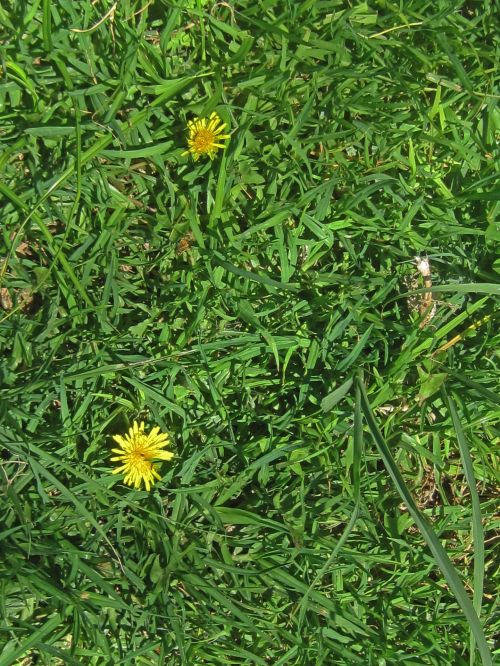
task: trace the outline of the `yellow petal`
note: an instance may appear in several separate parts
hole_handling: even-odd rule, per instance
[[[148,442],[148,446],[162,448],[169,444],[170,439],[168,435],[166,434],[162,434],[164,435],[159,435],[155,437],[155,438]]]
[[[174,453],[170,451],[157,451],[154,456],[156,459],[168,461],[172,459],[174,457]]]
[[[160,428],[157,426],[152,429],[152,430],[148,435],[148,440],[150,439],[154,439],[158,434],[160,432]]]

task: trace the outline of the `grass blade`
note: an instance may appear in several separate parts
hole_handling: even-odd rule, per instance
[[[46,636],[59,627],[62,619],[60,615],[56,614],[52,618],[48,620],[27,639],[17,647],[12,648],[7,648],[0,656],[0,666],[9,666],[15,662],[20,657],[25,654],[30,648],[46,638]]]
[[[354,414],[353,445],[353,466],[352,471],[353,491],[355,502],[351,516],[340,538],[331,554],[325,563],[318,572],[302,598],[299,607],[299,627],[301,627],[307,610],[307,602],[310,595],[325,573],[330,568],[342,547],[347,540],[354,527],[359,514],[361,499],[360,468],[364,450],[362,424],[361,397],[359,386],[356,386],[356,398]]]
[[[449,395],[443,386],[442,393],[450,412],[458,443],[465,477],[467,481],[471,497],[472,513],[472,542],[474,546],[474,566],[473,573],[474,585],[473,604],[479,618],[481,613],[484,579],[484,534],[479,495],[477,489],[472,460],[467,440],[463,431],[453,398]],[[470,641],[470,662],[471,666],[474,662],[475,637],[471,630]]]
[[[385,466],[416,524],[421,532],[450,588],[467,619],[471,631],[475,638],[480,655],[484,666],[492,666],[492,656],[476,611],[465,590],[464,586],[447,554],[429,523],[418,508],[379,429],[373,414],[363,382],[359,378],[357,383],[361,393],[361,402],[363,414],[380,453]]]

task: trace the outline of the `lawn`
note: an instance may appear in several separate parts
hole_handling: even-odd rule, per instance
[[[353,666],[491,666],[500,629],[498,602],[498,449],[499,439],[498,358],[500,109],[498,4],[490,0],[416,0],[409,2],[322,0],[6,0],[0,14],[0,665],[179,666]],[[126,456],[128,430],[141,422],[173,456],[156,462],[154,484],[148,456],[130,464],[150,471],[127,476],[112,457]],[[147,445],[137,429],[130,440]]]

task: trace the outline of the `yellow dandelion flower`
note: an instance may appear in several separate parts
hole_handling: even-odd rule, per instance
[[[202,155],[207,154],[212,160],[216,155],[217,151],[226,147],[222,142],[226,139],[230,138],[230,135],[222,133],[227,124],[221,121],[217,113],[213,112],[209,119],[203,118],[199,118],[189,121],[187,125],[188,133],[188,149],[181,154],[186,155],[191,153],[196,161]]]
[[[170,443],[168,434],[160,433],[160,427],[155,427],[149,434],[145,434],[145,422],[138,423],[134,421],[133,425],[125,435],[116,435],[112,437],[121,448],[111,450],[118,455],[111,457],[111,461],[119,461],[122,465],[112,471],[113,475],[122,472],[124,476],[124,483],[139,489],[143,481],[148,492],[154,484],[156,479],[161,479],[152,460],[171,460],[174,456],[173,452],[161,450]]]

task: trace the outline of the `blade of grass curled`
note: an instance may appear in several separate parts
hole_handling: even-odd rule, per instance
[[[0,656],[0,666],[9,666],[15,662],[20,657],[26,654],[30,648],[46,638],[50,634],[61,624],[62,618],[60,614],[55,614],[40,627],[32,633],[30,637],[25,640],[17,646],[13,647],[9,647],[4,650]]]
[[[464,473],[470,491],[472,510],[472,542],[474,546],[474,557],[473,578],[474,584],[473,603],[476,613],[480,618],[482,603],[484,580],[484,534],[479,495],[477,491],[472,459],[468,443],[462,428],[454,400],[443,387],[441,392],[450,412],[453,425],[457,436]],[[474,660],[475,640],[474,633],[470,632],[470,664],[473,666]]]
[[[33,219],[40,229],[50,251],[54,258],[53,263],[59,261],[64,271],[68,276],[87,306],[92,307],[93,305],[88,294],[83,288],[60,247],[56,248],[51,234],[44,222],[37,211],[48,198],[69,178],[77,171],[77,182],[80,178],[81,168],[111,144],[115,137],[111,132],[98,139],[92,146],[81,152],[81,134],[78,135],[78,141],[77,160],[63,171],[61,175],[52,184],[33,207],[29,210],[28,205],[12,190],[0,180],[0,192],[21,210],[28,213],[22,222],[16,234],[20,233],[30,219]],[[151,109],[161,105],[180,91],[196,78],[210,75],[211,71],[194,76],[183,77],[169,81],[161,87],[163,92],[145,108],[132,114],[129,119],[120,123],[123,131],[130,130],[145,120],[150,113]],[[12,249],[11,249],[0,274],[0,279],[7,269]],[[78,124],[78,132],[80,128]]]
[[[354,507],[350,518],[340,538],[328,559],[318,572],[302,598],[299,607],[299,616],[298,621],[299,629],[301,628],[307,609],[307,604],[310,594],[326,572],[331,566],[340,550],[344,545],[353,529],[359,514],[361,499],[360,468],[364,450],[362,424],[361,397],[359,386],[356,386],[354,415],[353,442],[353,460],[352,471],[353,493],[355,501]]]
[[[91,308],[93,305],[87,293],[80,282],[62,251],[61,246],[56,247],[54,240],[47,226],[39,215],[34,212],[33,208],[20,227],[23,228],[29,219],[33,218],[41,231],[48,248],[53,257],[52,269],[56,261],[59,261],[64,271],[69,278],[84,301]],[[22,211],[28,211],[28,205],[19,197],[4,183],[0,180],[0,194],[2,194]],[[0,279],[5,273],[8,266],[8,261],[13,250],[14,244],[12,244],[7,259],[4,263],[0,275]],[[37,206],[46,198],[45,194]],[[16,235],[19,235],[19,229]]]
[[[476,641],[479,652],[484,666],[493,666],[492,656],[476,611],[466,592],[463,584],[446,552],[432,528],[425,517],[418,508],[380,431],[373,415],[364,384],[358,376],[357,384],[361,393],[361,405],[364,416],[386,468],[392,479],[398,492],[405,503],[414,521],[421,532],[450,588],[465,616]]]
[[[123,565],[118,552],[109,539],[102,527],[92,514],[88,511],[80,500],[56,477],[33,457],[31,457],[29,463],[33,470],[38,476],[43,477],[56,488],[58,489],[62,496],[80,512],[80,515],[90,523],[107,544],[115,556],[118,564],[123,570]]]
[[[211,71],[193,76],[189,76],[183,77],[169,81],[161,86],[162,92],[151,102],[143,109],[132,114],[129,119],[120,122],[120,126],[123,132],[132,129],[147,119],[152,109],[162,105],[185,87],[195,79],[211,74]],[[111,132],[99,138],[93,145],[81,153],[80,164],[82,167],[90,161],[109,145],[116,138]],[[31,211],[35,212],[50,195],[75,172],[76,166],[74,162],[63,171],[60,176],[40,199]]]

